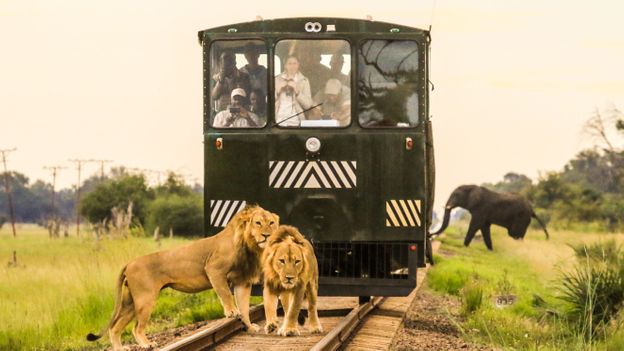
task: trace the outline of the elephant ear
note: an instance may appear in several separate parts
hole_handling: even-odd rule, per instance
[[[474,186],[474,187],[470,189],[470,192],[467,197],[467,202],[470,208],[476,207],[477,206],[483,202],[484,198],[484,189],[479,186]]]

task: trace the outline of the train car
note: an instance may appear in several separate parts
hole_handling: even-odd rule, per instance
[[[203,70],[205,182],[205,235],[217,234],[245,204],[257,204],[279,215],[282,223],[295,226],[312,242],[319,262],[319,294],[337,296],[405,296],[415,288],[417,268],[425,265],[434,193],[434,166],[432,132],[429,114],[429,81],[428,76],[430,36],[427,30],[369,20],[333,18],[289,18],[238,23],[199,31],[199,41],[203,50]]]

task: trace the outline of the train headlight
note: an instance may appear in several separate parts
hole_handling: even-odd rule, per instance
[[[306,150],[311,153],[318,153],[321,147],[321,143],[319,139],[315,137],[311,137],[307,139],[305,146],[306,146]]]

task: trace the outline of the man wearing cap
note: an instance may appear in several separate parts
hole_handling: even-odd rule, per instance
[[[247,95],[244,89],[240,88],[232,89],[231,98],[231,103],[228,108],[216,114],[213,124],[213,127],[220,128],[254,128],[261,127],[265,123],[261,123],[257,115],[247,110]]]
[[[229,103],[229,97],[234,88],[241,88],[248,92],[251,87],[250,78],[248,74],[239,70],[236,66],[236,57],[232,51],[225,51],[220,56],[220,70],[213,77],[215,83],[211,93],[211,97],[216,103],[215,109],[218,111],[224,110]]]
[[[340,126],[347,126],[350,122],[350,89],[342,84],[338,79],[331,78],[327,81],[324,88],[315,95],[314,100],[315,105],[323,103],[312,111],[311,119],[332,119],[337,120]]]

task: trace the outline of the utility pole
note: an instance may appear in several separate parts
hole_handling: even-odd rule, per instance
[[[105,163],[114,162],[111,160],[90,160],[94,162],[99,162],[100,164],[100,180],[103,180],[104,176],[104,165]]]
[[[55,202],[55,186],[56,178],[58,170],[62,169],[66,169],[68,167],[56,166],[44,166],[44,169],[50,169],[52,172],[53,179],[52,186],[52,201],[51,199],[52,213],[53,219],[56,219],[57,217]]]
[[[14,215],[14,211],[12,197],[10,189],[9,174],[7,169],[6,160],[6,155],[11,152],[18,150],[15,147],[11,149],[6,149],[0,150],[0,152],[2,155],[2,159],[4,168],[5,188],[6,193],[8,198],[8,202],[11,221],[13,236],[16,237],[15,220]]]
[[[78,174],[78,180],[76,188],[76,202],[75,206],[76,224],[77,227],[76,230],[77,237],[81,236],[80,235],[80,199],[81,177],[81,171],[83,163],[93,162],[95,160],[89,159],[70,159],[69,161],[75,163],[77,168]]]

